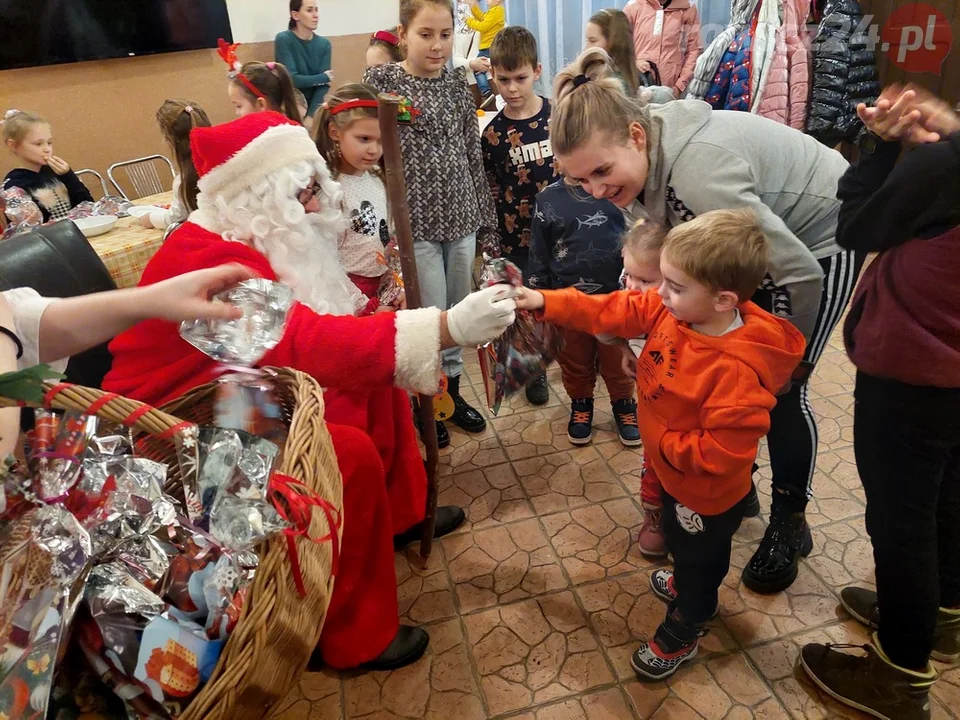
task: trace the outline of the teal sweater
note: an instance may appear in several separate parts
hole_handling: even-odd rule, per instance
[[[310,41],[303,41],[290,29],[277,34],[275,40],[275,59],[286,67],[292,76],[295,87],[302,91],[308,104],[308,115],[312,116],[323,102],[329,89],[330,79],[327,73],[331,69],[332,49],[330,41],[316,34]]]

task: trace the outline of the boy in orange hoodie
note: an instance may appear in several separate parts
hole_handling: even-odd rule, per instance
[[[585,332],[611,334],[624,338],[649,336],[637,365],[640,431],[647,458],[663,485],[663,530],[674,559],[674,571],[658,570],[650,578],[652,590],[668,604],[666,616],[652,639],[635,652],[630,662],[640,678],[664,679],[697,653],[699,638],[717,610],[719,588],[729,569],[732,538],[742,519],[759,442],[769,429],[769,412],[803,356],[804,336],[787,321],[769,314],[748,300],[763,280],[768,264],[768,244],[758,221],[751,210],[717,210],[673,228],[664,242],[660,262],[663,281],[657,292],[617,292],[605,296],[587,295],[572,289],[553,291],[521,290],[516,307],[536,311],[546,321]]]

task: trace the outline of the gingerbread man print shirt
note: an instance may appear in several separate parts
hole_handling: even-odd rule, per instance
[[[525,260],[531,240],[531,229],[536,195],[560,177],[556,170],[549,132],[550,103],[544,98],[542,109],[533,117],[522,120],[512,120],[501,111],[488,125],[481,138],[484,165],[496,206],[503,254]]]

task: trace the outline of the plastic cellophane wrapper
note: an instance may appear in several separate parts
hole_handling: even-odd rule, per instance
[[[479,360],[486,393],[487,404],[495,416],[498,412],[502,401],[525,387],[535,377],[544,372],[551,362],[555,360],[562,347],[562,338],[556,327],[551,324],[536,320],[531,312],[518,310],[516,322],[497,339],[479,348]],[[485,257],[480,283],[481,287],[504,283],[517,287],[522,286],[522,273],[516,265],[506,259]]]
[[[210,532],[191,523],[179,501],[164,494],[168,467],[130,454],[133,446],[127,430],[81,414],[39,411],[36,428],[28,436],[23,463],[10,459],[0,467],[0,478],[9,501],[0,516],[0,684],[0,711],[11,717],[43,717],[59,652],[65,648],[66,629],[71,628],[79,651],[138,717],[169,718],[181,711],[209,678],[225,640],[238,622],[258,561],[254,546],[288,526],[268,497],[268,486],[279,452],[275,443],[240,431],[203,428],[188,435],[200,464],[194,476],[204,491],[197,507]]]
[[[384,248],[382,256],[378,258],[385,267],[384,273],[381,277],[380,285],[378,291],[378,298],[381,306],[399,307],[404,291],[404,285],[398,243],[396,237],[392,236],[390,240]]]
[[[2,235],[2,239],[6,239],[15,235],[34,229],[43,223],[43,216],[39,207],[29,194],[20,187],[10,187],[0,190],[0,195],[2,195],[5,202],[4,211],[8,219],[8,225]]]

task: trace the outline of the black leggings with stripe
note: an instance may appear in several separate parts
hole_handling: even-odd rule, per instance
[[[808,397],[808,377],[794,384],[788,392],[778,398],[777,404],[771,412],[771,427],[767,437],[773,478],[773,513],[803,512],[812,493],[812,484],[817,454],[818,434],[815,416]],[[865,254],[849,251],[843,251],[820,261],[824,274],[824,282],[817,322],[805,354],[804,362],[809,369],[816,365],[851,298],[854,287],[863,265]],[[757,297],[764,309],[771,310]]]

